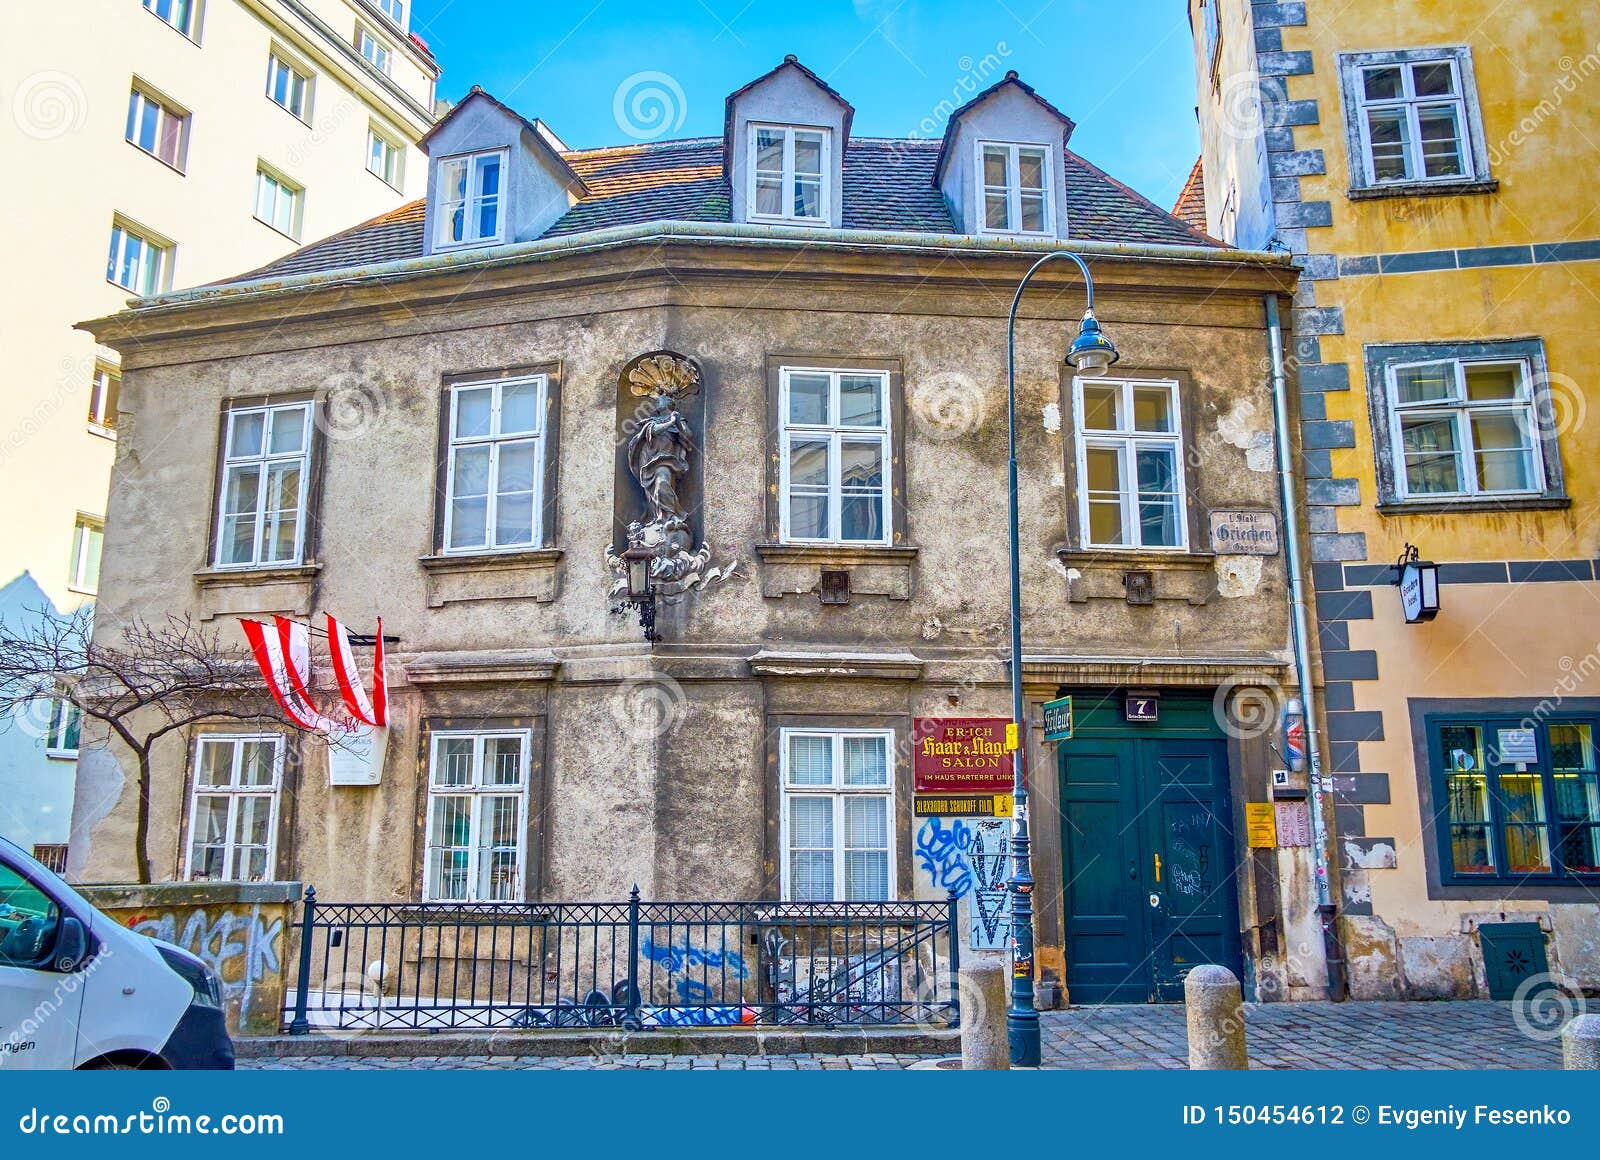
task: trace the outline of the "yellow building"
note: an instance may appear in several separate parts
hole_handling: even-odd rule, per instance
[[[1300,256],[1304,273],[1294,312],[1305,504],[1319,614],[1324,768],[1336,805],[1340,929],[1354,997],[1507,997],[1530,978],[1570,989],[1600,987],[1600,806],[1595,740],[1600,733],[1599,459],[1594,452],[1600,393],[1600,215],[1590,194],[1600,162],[1600,108],[1583,87],[1600,72],[1600,7],[1540,0],[1512,6],[1419,0],[1360,5],[1190,0],[1204,150],[1201,167],[1207,230],[1242,248],[1285,248]],[[1395,565],[1409,545],[1438,566],[1438,615],[1407,622]]]
[[[134,296],[198,285],[268,263],[302,245],[402,205],[425,188],[427,164],[415,144],[432,125],[437,66],[424,43],[408,31],[409,0],[73,0],[69,3],[0,3],[0,153],[7,178],[0,186],[0,244],[8,274],[0,293],[0,492],[5,504],[0,542],[0,615],[13,621],[48,604],[67,610],[94,596],[118,420],[119,359],[74,323],[116,310]],[[42,710],[0,746],[0,832],[60,862],[69,816],[76,729],[64,715]]]

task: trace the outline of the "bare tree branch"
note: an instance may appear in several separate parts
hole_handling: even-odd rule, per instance
[[[136,618],[116,631],[93,635],[93,609],[87,606],[62,617],[47,609],[29,610],[21,625],[0,621],[0,727],[11,724],[35,702],[54,699],[75,707],[82,715],[104,723],[135,755],[139,768],[139,797],[134,854],[141,884],[151,880],[148,836],[152,747],[164,736],[205,722],[247,722],[303,731],[285,716],[265,688],[253,656],[245,646],[225,644],[218,629],[206,630],[187,615],[170,615],[155,624]]]

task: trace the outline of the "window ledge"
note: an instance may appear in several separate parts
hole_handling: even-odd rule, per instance
[[[1207,552],[1077,548],[1059,547],[1056,554],[1065,571],[1069,600],[1073,603],[1101,600],[1127,601],[1126,572],[1137,571],[1153,573],[1153,598],[1155,602],[1180,601],[1196,607],[1208,604],[1216,593],[1215,554]]]
[[[1212,569],[1216,556],[1211,552],[1171,551],[1152,551],[1133,549],[1105,549],[1062,547],[1056,550],[1058,558],[1067,566],[1080,566],[1084,565],[1158,571],[1164,570],[1183,571]]]
[[[70,761],[76,761],[79,756],[79,750],[46,749],[45,754],[46,758],[51,760]]]
[[[822,572],[841,570],[849,572],[851,601],[860,596],[881,596],[893,600],[908,600],[911,595],[915,561],[921,549],[912,545],[787,544],[768,543],[756,545],[755,552],[761,562],[761,587],[763,598],[816,597],[821,592]]]
[[[321,563],[309,562],[304,564],[281,566],[265,566],[213,567],[200,570],[193,574],[194,582],[201,587],[233,587],[307,580],[314,578],[322,569]]]
[[[432,555],[419,558],[419,564],[426,575],[428,607],[437,608],[452,603],[475,601],[524,600],[546,603],[553,601],[557,594],[559,565],[564,553],[561,548],[545,547],[534,549],[494,552]]]
[[[759,559],[776,563],[814,563],[831,565],[874,564],[901,562],[908,563],[915,559],[920,550],[918,546],[899,544],[890,545],[797,543],[765,543],[754,546]]]
[[[1411,197],[1484,195],[1496,192],[1500,186],[1497,179],[1474,180],[1461,181],[1413,182],[1356,187],[1352,187],[1346,192],[1349,200],[1356,201]]]
[[[210,620],[222,616],[259,615],[270,613],[285,613],[302,616],[310,615],[314,582],[322,567],[318,562],[284,566],[222,568],[214,567],[200,570],[193,574],[194,583],[201,593],[201,620]]]
[[[1394,500],[1377,503],[1376,509],[1381,515],[1390,516],[1420,515],[1424,514],[1558,510],[1570,509],[1572,500],[1565,496],[1522,496],[1496,498],[1482,497],[1446,500]]]
[[[115,428],[96,423],[89,420],[86,424],[87,433],[114,443],[117,439],[117,433]]]
[[[763,649],[748,659],[750,671],[757,676],[819,678],[863,678],[887,680],[918,680],[923,674],[923,661],[912,653],[866,653],[841,650],[836,652],[780,651]]]

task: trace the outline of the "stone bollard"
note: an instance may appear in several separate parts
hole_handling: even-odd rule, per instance
[[[1006,1020],[1009,992],[1009,952],[974,951],[962,961],[959,974],[961,1020],[960,1031],[962,1070],[1006,1070],[1011,1066]]]
[[[1573,1018],[1562,1031],[1563,1067],[1567,1070],[1600,1070],[1600,1014],[1580,1014]]]
[[[1227,968],[1215,964],[1194,967],[1187,975],[1184,986],[1187,1023],[1189,1066],[1191,1070],[1241,1070],[1249,1068],[1241,988],[1238,978]]]

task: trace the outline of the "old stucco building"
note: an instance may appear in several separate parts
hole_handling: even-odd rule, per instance
[[[1600,69],[1600,14],[1592,5],[1399,2],[1371,11],[1317,1],[1274,3],[1190,0],[1203,142],[1203,219],[1214,235],[1240,247],[1290,250],[1305,271],[1295,305],[1305,485],[1342,888],[1340,925],[1356,998],[1512,998],[1522,987],[1600,988],[1600,794],[1596,555],[1600,555],[1593,428],[1600,245],[1587,203],[1569,197],[1572,180],[1596,172],[1600,114],[1581,89]],[[1406,616],[1396,563],[1409,548],[1438,566],[1437,615]]]
[[[1324,977],[1310,847],[1249,848],[1245,806],[1269,802],[1273,713],[1292,683],[1284,555],[1214,552],[1211,513],[1238,512],[1275,531],[1282,524],[1265,298],[1290,295],[1295,273],[1284,258],[1231,251],[1156,208],[1070,151],[1071,121],[1011,74],[954,114],[942,143],[853,137],[846,100],[792,59],[730,96],[724,137],[575,152],[482,92],[471,95],[429,135],[430,197],[225,285],[150,299],[92,327],[125,357],[124,420],[99,628],[175,610],[230,629],[238,616],[321,614],[389,632],[392,723],[380,785],[330,788],[325,747],[308,737],[204,732],[168,749],[154,799],[157,876],[256,875],[314,882],[322,899],[622,898],[634,882],[653,898],[943,898],[952,821],[915,816],[911,753],[917,717],[1008,717],[1005,438],[1005,312],[1031,261],[1065,244],[1091,263],[1100,319],[1122,354],[1105,379],[1077,379],[1062,361],[1083,309],[1082,281],[1057,262],[1028,291],[1018,335],[1027,764],[1033,785],[1041,974],[1082,1000],[1168,996],[1190,962],[1228,961],[1264,998],[1321,995]],[[79,814],[79,877],[128,875],[132,797],[114,749],[83,765],[114,808]],[[662,562],[655,643],[614,595],[630,541]],[[1039,705],[1072,694],[1078,733],[1059,747],[1042,741]],[[1127,691],[1160,702],[1157,721],[1127,722]],[[261,770],[221,791],[208,769]]]

